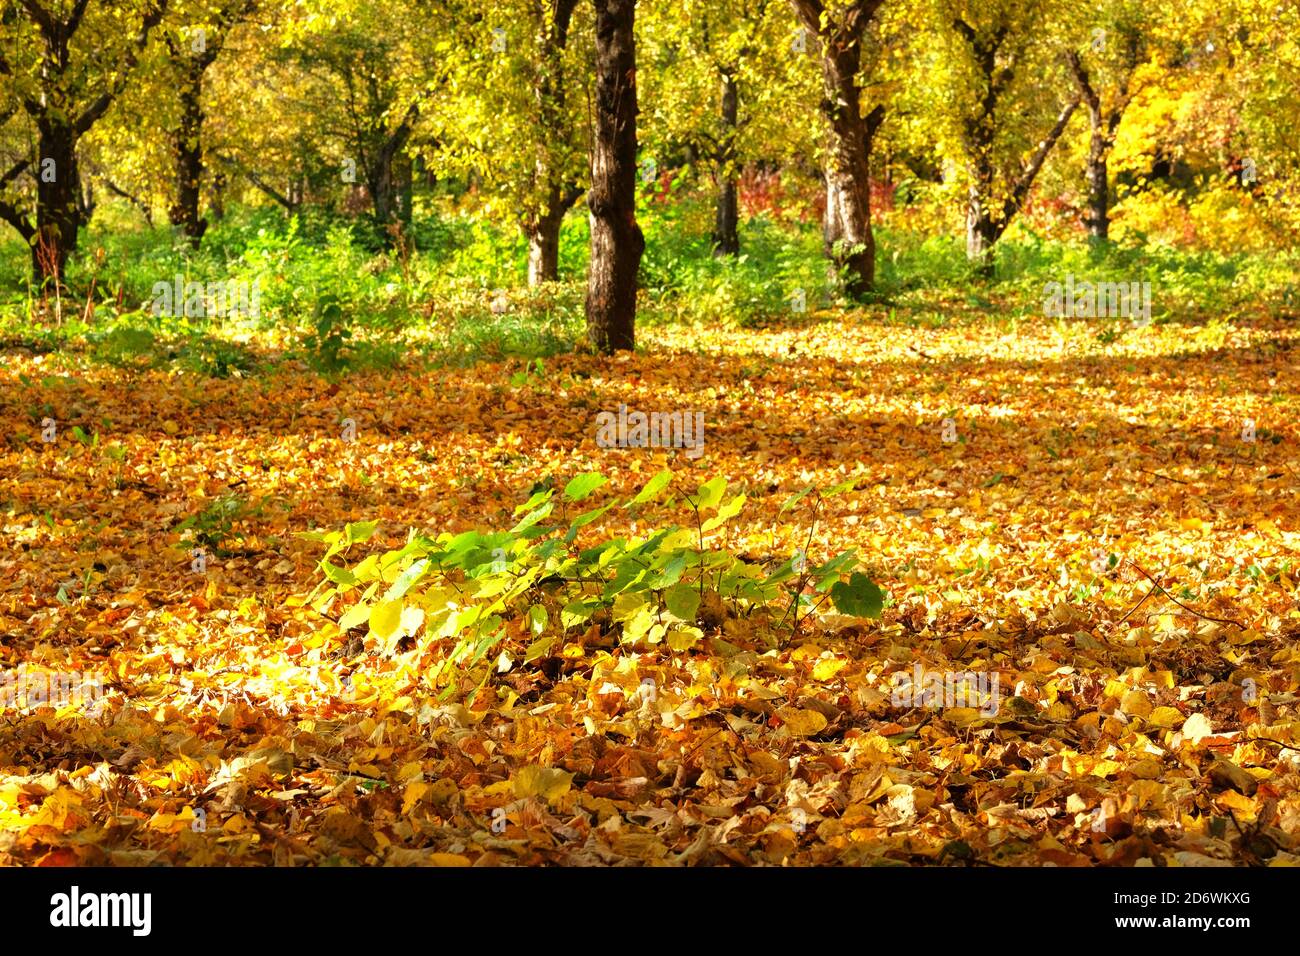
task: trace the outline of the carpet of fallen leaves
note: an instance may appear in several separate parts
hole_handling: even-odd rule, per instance
[[[1101,324],[954,322],[920,329],[862,316],[743,332],[672,326],[642,331],[643,351],[611,360],[579,355],[551,359],[529,376],[520,361],[347,375],[333,385],[295,366],[230,380],[93,365],[76,353],[7,352],[0,370],[0,640],[6,672],[20,665],[103,675],[106,694],[95,708],[10,708],[0,713],[0,862],[26,864],[679,864],[1283,865],[1300,862],[1300,612],[1297,608],[1297,329],[1270,318],[1165,325],[1100,336]],[[364,633],[343,634],[308,605],[320,550],[293,533],[379,519],[374,547],[399,547],[409,527],[435,532],[504,527],[534,481],[598,470],[610,476],[609,494],[627,494],[666,465],[693,481],[723,475],[751,501],[725,543],[755,560],[786,561],[812,529],[806,513],[776,511],[793,491],[858,478],[858,491],[830,501],[813,532],[810,560],[854,545],[892,601],[880,622],[821,616],[794,635],[757,634],[748,619],[721,620],[694,651],[633,651],[572,631],[553,658],[501,672],[472,704],[421,695],[403,653],[388,654]],[[637,410],[703,410],[705,455],[596,447],[594,415],[623,402]],[[894,707],[890,674],[922,668],[997,673],[1003,691],[999,712]],[[240,503],[220,551],[196,574],[183,521],[223,501]],[[57,419],[57,439],[41,442],[42,417]],[[942,419],[953,418],[958,441],[943,442]]]

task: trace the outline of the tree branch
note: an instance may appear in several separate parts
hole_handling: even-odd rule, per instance
[[[10,169],[0,176],[0,189],[17,178],[30,164],[30,158],[25,158],[15,163]]]
[[[1077,96],[1065,106],[1054,125],[1038,148],[1031,160],[1013,186],[1004,206],[1002,220],[1003,228],[1020,208],[1049,153],[1064,131],[1080,102]]]
[[[6,202],[0,202],[0,219],[8,224],[18,232],[25,242],[30,243],[35,234],[35,230],[15,206]]]
[[[112,88],[100,95],[73,123],[74,134],[79,136],[85,133],[105,112],[125,86],[130,73],[134,68],[153,28],[159,23],[167,8],[168,0],[157,0],[156,4],[143,18],[140,29],[131,46],[127,49],[125,57],[120,69],[119,78]]]
[[[1083,100],[1095,114],[1100,114],[1100,99],[1090,80],[1087,70],[1083,65],[1077,52],[1072,50],[1066,53],[1066,61],[1074,78]]]

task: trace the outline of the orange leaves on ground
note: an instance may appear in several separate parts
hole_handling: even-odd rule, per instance
[[[972,862],[1184,865],[1300,862],[1300,727],[1296,403],[1261,357],[1296,334],[1280,324],[1241,325],[1215,351],[1175,323],[1100,344],[1086,323],[1048,328],[915,328],[858,317],[794,330],[646,329],[650,352],[609,361],[565,356],[512,385],[513,365],[353,376],[332,389],[299,372],[225,382],[77,365],[76,357],[14,355],[0,374],[4,419],[20,423],[48,404],[61,429],[54,444],[11,432],[0,450],[2,666],[94,674],[104,687],[96,708],[6,707],[0,753],[0,859],[41,865],[183,863],[380,863],[406,865]],[[505,622],[511,641],[477,680],[434,693],[412,647],[429,640],[425,623],[396,602],[376,602],[344,628],[313,610],[316,553],[293,533],[374,520],[376,547],[401,548],[406,532],[509,528],[522,488],[598,472],[610,478],[589,500],[630,495],[664,467],[700,482],[721,474],[745,511],[706,532],[759,562],[819,561],[855,545],[890,598],[881,621],[801,613],[801,623],[732,614],[707,593],[695,608],[703,638],[628,649],[591,621],[564,630],[557,611]],[[704,412],[704,454],[598,446],[594,416],[618,407]],[[816,519],[784,502],[810,483],[824,489],[853,478],[854,489],[826,501]],[[1250,418],[1279,441],[1243,442],[1241,421]],[[97,448],[67,437],[73,424],[102,435]],[[623,534],[646,534],[627,512],[613,512]],[[342,439],[342,419],[356,422],[355,442]]]

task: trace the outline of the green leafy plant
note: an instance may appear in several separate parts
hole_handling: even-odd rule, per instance
[[[327,294],[318,300],[314,314],[312,329],[306,340],[310,362],[317,370],[336,375],[348,366],[347,349],[347,340],[353,336],[340,299],[337,295]]]
[[[830,601],[842,614],[879,616],[885,595],[858,567],[855,551],[844,551],[817,567],[791,558],[772,567],[715,545],[726,537],[718,533],[745,507],[745,494],[728,495],[726,480],[719,476],[682,495],[674,492],[672,472],[664,470],[652,478],[626,502],[615,499],[573,515],[567,514],[608,483],[604,475],[589,472],[572,478],[558,494],[550,483],[541,484],[515,511],[516,522],[506,531],[429,535],[412,532],[403,548],[369,555],[350,567],[338,560],[375,534],[376,522],[355,522],[335,531],[299,535],[327,547],[319,565],[324,579],[311,597],[319,612],[336,615],[340,631],[366,627],[388,653],[414,653],[427,680],[446,697],[460,688],[474,695],[491,677],[489,654],[509,649],[526,664],[550,655],[569,632],[595,627],[602,639],[638,647],[666,644],[672,651],[687,652],[729,617],[749,617],[777,643],[774,619],[786,599],[788,583],[796,582],[796,601],[806,591]],[[666,523],[638,538],[616,537],[586,542],[591,526],[619,507],[641,520],[683,506],[690,510],[693,524]]]
[[[209,547],[217,554],[229,553],[223,546],[226,541],[237,536],[236,528],[241,521],[260,512],[246,498],[234,492],[229,492],[210,502],[198,513],[187,518],[176,527],[178,531],[189,531],[192,542]]]

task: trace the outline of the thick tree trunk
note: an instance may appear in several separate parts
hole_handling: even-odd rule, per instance
[[[960,18],[955,18],[952,26],[969,46],[982,82],[983,94],[980,99],[978,112],[965,117],[963,124],[963,147],[966,153],[969,182],[966,215],[966,253],[968,261],[978,275],[991,278],[994,273],[994,246],[1000,235],[1001,227],[994,205],[995,166],[992,158],[996,126],[995,115],[1005,82],[1009,82],[1012,74],[1009,68],[996,78],[997,52],[1005,37],[1005,29],[998,30],[991,37],[982,35]]]
[[[367,184],[371,199],[374,218],[376,223],[381,229],[385,229],[395,221],[396,201],[392,156],[382,156],[367,176]]]
[[[832,183],[828,170],[822,170],[822,177],[826,193],[822,221],[823,240],[824,248],[828,250],[833,248],[840,238],[840,220],[836,213],[837,203],[835,196],[836,190]]]
[[[738,185],[735,175],[727,175],[720,182],[715,213],[715,220],[713,236],[713,251],[715,256],[737,256],[740,251],[740,242],[738,232],[739,209],[738,204]]]
[[[181,110],[180,123],[173,137],[173,152],[176,181],[176,199],[168,214],[172,225],[180,228],[193,249],[198,249],[208,225],[207,220],[200,215],[201,183],[203,174],[202,131],[204,116],[201,103],[203,76],[206,65],[201,58],[187,59],[179,95]]]
[[[1103,241],[1108,239],[1109,223],[1107,162],[1114,135],[1127,99],[1127,77],[1119,85],[1119,101],[1109,120],[1104,115],[1100,96],[1078,54],[1071,50],[1066,57],[1080,95],[1089,112],[1090,138],[1085,170],[1087,193],[1084,224],[1090,238]],[[1129,42],[1130,62],[1135,66],[1137,58],[1137,41],[1134,35]]]
[[[722,128],[719,144],[717,175],[718,189],[713,236],[713,251],[716,256],[737,256],[740,250],[738,231],[738,190],[736,162],[736,142],[739,108],[739,89],[733,73],[724,70],[721,75],[722,86],[720,115]]]
[[[594,0],[596,15],[596,72],[594,135],[591,160],[591,187],[588,195],[591,229],[591,250],[586,307],[588,335],[596,349],[604,354],[633,349],[638,270],[645,240],[635,218],[635,192],[637,149],[637,111],[634,28],[635,0]]]
[[[69,255],[76,249],[80,224],[80,182],[75,156],[76,136],[72,127],[62,119],[51,115],[41,119],[38,143],[37,184],[37,226],[31,253],[34,277],[39,281],[53,280],[61,283]]]
[[[72,111],[64,78],[71,62],[70,45],[84,20],[87,2],[74,3],[65,20],[37,3],[20,4],[44,44],[39,83],[40,96],[20,95],[23,108],[38,131],[36,169],[37,201],[35,229],[10,203],[0,203],[0,216],[31,241],[33,274],[42,283],[49,279],[61,282],[68,256],[76,249],[79,228],[83,221],[81,186],[76,161],[76,143],[106,112],[122,88],[122,79],[133,70],[140,52],[146,47],[150,33],[166,12],[167,0],[161,0],[146,10],[136,32],[119,59],[99,64],[116,78],[78,113]],[[13,174],[26,168],[25,161],[0,177],[0,186],[12,181]],[[5,26],[15,26],[18,5],[4,14]],[[12,76],[14,71],[6,59],[0,55],[0,75]],[[105,58],[103,47],[94,46],[88,55],[97,60]]]
[[[874,240],[870,218],[869,161],[865,143],[865,128],[859,111],[856,82],[850,79],[847,84],[838,84],[839,98],[828,106],[833,134],[833,145],[827,171],[827,254],[841,272],[849,294],[855,297],[871,291],[874,283]],[[827,78],[839,72],[831,68]],[[852,98],[846,93],[849,86],[853,89]]]

